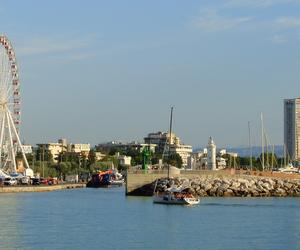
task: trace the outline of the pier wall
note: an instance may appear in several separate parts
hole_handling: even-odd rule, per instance
[[[126,188],[126,195],[135,195],[134,191],[139,189],[152,183],[158,179],[167,177],[168,172],[166,171],[168,170],[138,170],[136,171],[127,171]],[[183,171],[185,170],[177,172],[173,171],[170,171],[170,177],[181,177],[192,178],[202,176],[202,177],[209,176],[217,177],[226,176],[230,176],[233,174],[237,174],[239,173],[228,171],[213,171],[205,170],[187,171]]]
[[[275,172],[243,171],[232,169],[228,170],[223,170],[217,171],[203,170],[187,171],[183,170],[178,172],[170,172],[170,177],[177,177],[191,179],[199,178],[202,180],[209,179],[213,181],[220,178],[224,180],[231,180],[236,178],[240,178],[241,180],[250,178],[255,179],[267,178],[287,180],[292,179],[300,180],[300,174],[286,174]],[[135,171],[127,171],[126,191],[126,195],[152,195],[154,187],[153,183],[158,179],[167,177],[167,171],[155,170],[139,170]]]

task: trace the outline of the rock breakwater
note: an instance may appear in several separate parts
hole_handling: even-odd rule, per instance
[[[205,176],[207,177],[187,178],[181,178],[179,177],[170,179],[164,178],[157,181],[156,191],[166,191],[170,187],[179,187],[186,188],[191,193],[201,197],[211,196],[222,197],[280,197],[291,196],[300,197],[300,180],[281,179],[261,177],[226,177],[214,178]],[[154,188],[155,183],[152,183],[151,188]]]

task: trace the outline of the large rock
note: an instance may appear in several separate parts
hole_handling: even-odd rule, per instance
[[[167,188],[171,187],[183,187],[188,188],[188,192],[196,194],[200,196],[222,196],[226,197],[235,196],[255,196],[253,197],[262,196],[300,196],[300,180],[284,180],[272,178],[246,176],[237,178],[233,176],[215,178],[212,176],[202,176],[195,178],[174,178],[169,180],[165,178],[158,180],[156,190],[161,191],[166,191]],[[138,195],[149,195],[153,189],[153,183],[151,186],[147,185],[133,192]]]

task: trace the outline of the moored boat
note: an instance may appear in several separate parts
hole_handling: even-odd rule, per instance
[[[101,171],[97,173],[93,174],[91,179],[87,184],[86,186],[88,187],[92,187],[96,188],[101,187],[116,187],[121,186],[124,184],[124,180],[121,174],[118,173],[113,170],[109,170],[105,171]]]

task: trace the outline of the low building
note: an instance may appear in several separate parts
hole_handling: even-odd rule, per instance
[[[112,142],[102,143],[97,145],[96,148],[98,150],[104,152],[109,152],[113,150],[117,152],[124,151],[134,150],[135,151],[142,152],[145,147],[149,147],[151,152],[155,152],[157,145],[155,144],[151,144],[141,143],[134,141],[135,142],[124,143],[117,141],[110,141]]]
[[[71,145],[67,148],[70,148],[70,152],[73,153],[81,154],[83,156],[88,157],[90,150],[90,144],[69,144]]]
[[[107,157],[105,156],[107,155],[100,152],[94,152],[95,154],[95,161],[100,161],[105,158],[103,157]]]
[[[32,146],[31,145],[23,144],[22,147],[25,154],[32,154],[33,152]]]
[[[54,162],[58,162],[58,158],[61,153],[68,153],[73,154],[71,153],[80,154],[83,156],[88,157],[90,150],[90,144],[68,144],[66,139],[59,139],[57,143],[47,143],[37,144],[41,151],[48,151],[53,156],[53,160]]]
[[[61,143],[57,143],[59,142],[55,143],[47,143],[37,144],[41,151],[48,151],[53,156],[53,160],[54,162],[58,162],[58,158],[61,153],[66,152],[67,152],[67,146],[66,146]]]
[[[226,160],[226,159],[221,157],[217,157],[216,159],[217,163],[217,169],[220,169],[218,170],[226,168],[227,165]]]
[[[130,166],[131,164],[131,158],[132,160],[131,156],[119,155],[117,159],[118,159],[120,165],[123,166]]]

